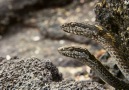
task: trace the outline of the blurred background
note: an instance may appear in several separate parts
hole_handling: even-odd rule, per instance
[[[55,64],[63,75],[64,78],[72,78],[78,81],[83,80],[90,80],[92,75],[87,74],[91,72],[89,67],[84,65],[81,63],[76,61],[71,58],[65,57],[59,54],[57,50],[60,47],[66,45],[77,45],[81,47],[85,47],[93,54],[98,58],[103,54],[106,52],[95,42],[88,39],[88,38],[75,35],[73,35],[63,32],[60,27],[63,24],[69,22],[84,22],[91,23],[91,24],[95,23],[95,16],[93,8],[95,7],[95,2],[96,4],[97,0],[0,0],[0,57],[6,57],[8,60],[13,57],[35,57],[46,60],[46,59],[49,60]]]

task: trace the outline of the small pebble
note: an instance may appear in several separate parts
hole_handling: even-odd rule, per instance
[[[10,55],[6,55],[6,59],[9,60],[11,59],[11,56]]]
[[[42,38],[38,37],[40,36],[36,36],[31,39],[34,41],[38,41]]]
[[[59,43],[60,45],[61,43],[61,45],[65,43],[65,41],[64,40],[60,40]]]

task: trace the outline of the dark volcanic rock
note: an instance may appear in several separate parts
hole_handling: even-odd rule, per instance
[[[20,59],[19,59],[16,57],[9,60],[7,60],[3,58],[0,58],[1,62],[0,63],[0,90],[35,90],[88,90],[86,89],[95,90],[106,90],[104,86],[103,85],[96,82],[90,81],[79,81],[77,82],[73,80],[67,80],[61,81],[62,79],[62,75],[59,73],[57,68],[49,61],[41,60],[36,58]],[[60,81],[62,82],[59,82]]]
[[[8,26],[9,25],[15,23],[19,21],[22,21],[23,14],[27,14],[28,12],[32,11],[46,7],[55,6],[59,6],[66,5],[66,4],[71,2],[74,0],[62,0],[64,1],[60,0],[0,0],[0,34],[4,32],[4,31]]]
[[[45,84],[53,81],[58,82],[56,81],[61,81],[62,79],[62,74],[59,73],[57,68],[49,61],[42,60],[35,58],[30,58],[28,59],[13,59],[9,60],[3,59],[2,60],[0,63],[0,89],[3,90],[13,89],[17,90],[15,89],[29,90],[29,88],[36,89],[36,90],[42,86],[45,86]]]
[[[50,90],[106,90],[104,86],[103,85],[96,82],[90,81],[78,81],[70,80],[66,80],[58,83],[51,83],[50,86]]]

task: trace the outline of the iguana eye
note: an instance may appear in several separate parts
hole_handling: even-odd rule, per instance
[[[115,62],[118,67],[123,75],[127,81],[127,82],[113,76],[102,64],[99,60],[96,59],[94,55],[90,54],[87,49],[85,49],[77,47],[72,47],[70,46],[71,49],[65,48],[67,47],[64,48],[65,52],[60,50],[59,51],[61,54],[66,56],[74,58],[84,64],[86,64],[91,67],[91,69],[95,70],[96,74],[98,73],[98,74],[103,80],[117,89],[121,90],[125,90],[129,89],[129,46],[129,0],[101,0],[101,2],[100,3],[99,1],[95,7],[96,20],[97,24],[87,24],[75,22],[76,23],[67,23],[62,26],[63,31],[65,31],[65,32],[77,35],[86,36],[84,37],[92,39],[96,41],[105,49],[106,49],[111,56],[112,57],[116,60]]]

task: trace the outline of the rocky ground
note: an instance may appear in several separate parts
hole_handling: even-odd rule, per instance
[[[95,42],[88,39],[87,38],[74,35],[67,34],[61,30],[60,26],[64,23],[67,22],[74,22],[72,21],[83,22],[94,23],[95,19],[95,17],[93,9],[96,2],[97,1],[80,0],[76,0],[71,4],[61,7],[57,7],[57,6],[49,8],[41,9],[34,11],[28,11],[30,12],[20,17],[22,17],[22,21],[15,23],[4,30],[5,32],[4,34],[0,35],[0,57],[4,57],[8,60],[13,57],[26,58],[31,57],[35,57],[40,59],[47,60],[51,61],[59,70],[62,74],[64,79],[73,79],[77,81],[88,80],[92,80],[93,78],[87,73],[90,73],[90,68],[70,58],[67,58],[59,54],[57,50],[60,47],[66,45],[77,45],[88,48],[90,52],[96,56],[98,58],[103,54],[106,52]]]

